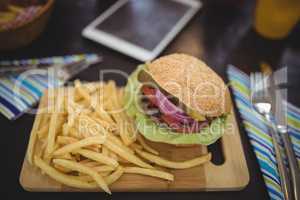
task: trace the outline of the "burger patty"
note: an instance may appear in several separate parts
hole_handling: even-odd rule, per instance
[[[160,125],[164,126],[175,132],[180,133],[198,133],[204,128],[210,125],[210,124],[213,119],[214,118],[207,119],[204,121],[198,121],[194,119],[189,123],[183,123],[179,122],[171,115],[163,114],[160,110],[158,106],[159,103],[155,96],[156,88],[152,88],[148,86],[143,86],[142,88],[142,92],[144,96],[142,100],[143,104],[143,108],[146,114],[150,116],[152,120],[159,124]],[[168,98],[173,104],[175,102],[173,102]],[[177,106],[179,105],[174,104]]]

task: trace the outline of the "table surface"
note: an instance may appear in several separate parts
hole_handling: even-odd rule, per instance
[[[266,40],[256,34],[252,27],[252,14],[254,6],[253,1],[237,1],[231,0],[232,5],[225,5],[216,0],[204,1],[204,7],[191,21],[166,49],[161,55],[177,52],[188,53],[201,58],[226,80],[226,65],[230,63],[235,65],[248,72],[257,70],[260,62],[265,61],[276,67],[280,63],[283,53],[288,49],[300,51],[299,24],[293,31],[288,38],[280,41],[274,41]],[[37,40],[27,47],[12,52],[0,53],[0,59],[12,59],[38,57],[83,53],[98,53],[104,56],[104,62],[81,73],[76,78],[88,81],[98,80],[99,69],[119,69],[128,73],[132,72],[140,62],[81,37],[81,31],[91,21],[116,1],[110,0],[103,1],[93,0],[58,0],[56,4],[52,17],[45,31]],[[0,146],[2,155],[1,170],[2,178],[1,182],[6,184],[1,189],[12,197],[20,197],[34,199],[60,199],[71,198],[76,199],[87,198],[92,199],[107,198],[107,194],[99,193],[30,193],[23,190],[19,183],[19,175],[25,153],[34,116],[26,114],[15,121],[9,121],[0,115],[0,121],[2,132],[2,137],[0,141]],[[267,199],[268,197],[257,162],[244,130],[240,127],[243,144],[250,173],[250,183],[244,190],[235,192],[210,192],[188,193],[114,193],[113,198],[148,199],[200,199]],[[300,101],[300,96],[297,92],[299,68],[291,68],[292,75],[289,79],[292,93],[289,98],[295,104]],[[119,85],[124,85],[126,80],[112,75],[104,79],[116,79]]]

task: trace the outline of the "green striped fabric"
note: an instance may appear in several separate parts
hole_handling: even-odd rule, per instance
[[[33,74],[22,79],[17,75],[9,75],[0,77],[0,112],[6,117],[11,120],[15,119],[31,109],[31,107],[35,105],[43,94],[43,91],[48,88],[51,88],[60,86],[65,83],[52,78],[49,78],[47,75]],[[68,64],[82,60],[86,60],[88,62],[93,62],[99,56],[95,54],[80,54],[78,55],[72,55],[56,57],[51,57],[36,59],[10,60],[12,61],[0,61],[0,66],[16,66],[23,67],[21,66],[40,65],[51,66],[57,64]]]
[[[280,184],[280,179],[278,173],[277,166],[277,162],[275,156],[274,149],[272,144],[272,140],[268,132],[268,128],[266,122],[263,117],[256,112],[253,108],[251,104],[250,95],[250,83],[249,76],[235,67],[230,65],[227,70],[228,78],[229,76],[230,86],[232,90],[236,105],[239,111],[240,115],[243,120],[243,125],[245,129],[258,161],[268,192],[270,199],[284,199]],[[293,144],[293,148],[297,157],[300,166],[300,109],[288,103],[287,105],[288,109],[287,115],[288,121],[288,126],[289,134],[291,138]]]

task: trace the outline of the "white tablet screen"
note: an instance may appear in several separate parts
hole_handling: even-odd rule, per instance
[[[176,1],[170,0],[130,0],[120,7],[120,8],[99,24],[95,26],[95,29],[109,34],[145,49],[151,51],[157,46],[172,29],[178,22],[191,8],[188,4],[184,4]]]

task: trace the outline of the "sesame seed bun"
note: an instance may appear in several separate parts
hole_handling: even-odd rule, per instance
[[[147,68],[153,80],[162,88],[167,92],[177,98],[187,107],[206,117],[217,117],[230,112],[231,110],[230,96],[229,91],[223,80],[209,67],[202,61],[192,56],[181,54],[171,54],[157,59],[152,62],[147,64]]]

